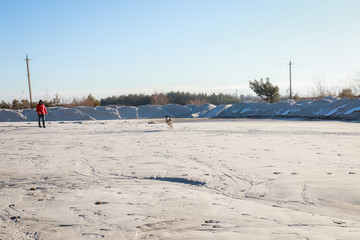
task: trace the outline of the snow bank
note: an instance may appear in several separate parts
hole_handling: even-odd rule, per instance
[[[242,118],[251,117],[260,117],[261,112],[270,104],[267,103],[237,103],[239,104],[235,104],[228,108],[223,111],[218,117],[223,118],[235,118],[244,117]]]
[[[23,115],[26,121],[37,121],[38,119],[37,115],[34,109],[26,109],[18,111],[21,112]],[[48,108],[47,110],[49,110]]]
[[[24,115],[17,111],[13,111],[5,109],[0,109],[0,122],[11,122],[24,121],[25,119]]]
[[[324,119],[337,120],[360,121],[360,98],[353,99],[329,97],[327,97],[317,101],[313,101],[309,100],[297,102],[293,100],[283,101],[275,104],[261,103],[243,103],[235,104],[223,111],[218,117],[223,118],[289,118],[312,119]]]
[[[200,117],[203,118],[215,118],[222,112],[226,109],[232,105],[220,105],[218,106],[217,106],[208,111]]]
[[[136,107],[126,106],[120,106],[122,107],[118,107],[117,111],[121,119],[136,119],[138,118],[137,109]]]
[[[192,109],[186,106],[183,106],[175,104],[170,104],[162,107],[162,109],[169,113],[169,117],[170,116],[178,118],[187,118],[192,113]]]
[[[318,119],[323,119],[353,121],[360,121],[360,98],[351,99],[343,98],[327,97],[317,101],[310,100],[302,101],[287,100],[274,104],[245,102],[232,105],[222,105],[216,106],[212,104],[205,104],[200,106],[190,105],[184,106],[173,104],[163,106],[153,105],[146,105],[137,107],[121,106],[104,106],[92,108],[88,107],[64,108],[58,107],[52,108],[48,108],[48,116],[45,118],[50,121],[98,120],[129,119],[163,118],[167,115],[176,118],[277,118]],[[37,116],[34,109],[14,110],[0,109],[0,122],[31,121],[37,121]]]
[[[192,112],[191,117],[196,118],[203,118],[204,115],[211,110],[216,107],[215,105],[211,104],[203,104],[203,105],[196,107],[192,110]]]
[[[49,108],[48,111],[48,115],[46,116],[46,120],[49,121],[66,121],[85,120],[95,120],[95,119],[85,113],[78,110],[79,109],[71,108]]]
[[[80,107],[79,107],[74,108],[78,110],[83,113],[95,119],[96,120],[109,120],[120,119],[119,113],[118,112],[116,106],[101,106],[93,108],[91,107],[82,106]]]
[[[174,117],[171,114],[164,110],[163,110],[161,106],[153,105],[145,105],[143,106],[139,106],[138,109],[138,118],[163,118],[167,115]]]

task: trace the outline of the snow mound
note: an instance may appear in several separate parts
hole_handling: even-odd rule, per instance
[[[96,120],[109,120],[120,119],[120,116],[117,110],[116,106],[99,106],[94,108],[90,107],[83,106],[74,108],[85,114]]]
[[[241,103],[235,104],[228,108],[223,111],[219,116],[221,118],[243,118],[256,117],[260,117],[262,113],[265,109],[266,110],[269,104],[267,103],[256,103],[244,102],[246,103]]]
[[[24,116],[27,122],[28,121],[38,121],[38,118],[36,113],[34,109],[22,109],[24,110],[19,110],[19,112],[21,112]]]
[[[170,116],[178,118],[187,118],[192,113],[192,109],[186,106],[183,106],[175,104],[170,104],[162,107],[163,110],[169,113]]]
[[[95,119],[88,115],[82,112],[77,109],[73,108],[49,108],[48,110],[48,114],[45,118],[49,121],[67,121],[86,120],[95,120]]]
[[[199,106],[192,104],[188,104],[184,106],[188,108],[192,111],[193,110],[197,107]]]
[[[192,110],[192,112],[191,117],[196,118],[203,118],[204,115],[211,110],[216,107],[215,105],[211,104],[203,104],[203,105],[196,107]]]
[[[11,122],[24,121],[25,119],[24,115],[19,112],[20,111],[15,111],[4,109],[0,109],[0,122]]]
[[[200,117],[203,118],[215,118],[219,116],[224,110],[231,106],[232,105],[221,105],[217,106],[208,111]]]
[[[122,107],[118,107],[117,111],[121,119],[136,119],[138,118],[137,109],[136,107],[126,106],[120,106]]]
[[[163,110],[161,106],[153,105],[146,105],[142,106],[139,106],[138,109],[138,118],[163,118],[167,115],[173,117],[171,114],[164,110]]]
[[[262,103],[241,103],[235,104],[223,111],[218,117],[223,118],[288,118],[313,119],[347,120],[348,121],[360,121],[360,98],[353,99],[328,97],[317,101],[309,100],[297,102],[293,100],[283,101],[274,104]]]
[[[70,108],[56,107],[48,108],[48,114],[45,120],[52,121],[100,120],[129,119],[163,118],[167,115],[176,118],[280,118],[285,119],[289,118],[304,119],[322,119],[352,121],[360,121],[360,98],[351,99],[343,98],[328,97],[317,101],[311,100],[299,101],[289,100],[283,101],[273,104],[263,102],[259,103],[245,102],[232,105],[222,105],[216,106],[212,104],[204,104],[200,106],[190,105],[184,106],[173,104],[163,106],[153,105],[146,105],[137,107],[123,106],[104,106],[92,108],[90,107],[82,107]],[[0,122],[31,121],[37,121],[37,115],[35,109],[15,110],[0,109]]]

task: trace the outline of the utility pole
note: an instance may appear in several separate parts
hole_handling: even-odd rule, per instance
[[[28,83],[29,87],[30,101],[30,109],[32,105],[32,100],[31,85],[30,78],[29,67],[29,63],[28,63],[30,59],[29,60],[28,55],[26,55],[26,63],[27,67]]]
[[[292,99],[292,86],[291,71],[291,67],[293,64],[290,59],[289,66],[289,72],[290,86],[290,99]]]

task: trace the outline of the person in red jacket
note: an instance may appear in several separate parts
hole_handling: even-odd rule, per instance
[[[43,127],[44,129],[45,127],[45,116],[43,115],[47,114],[47,111],[45,106],[42,100],[40,100],[39,103],[36,108],[36,111],[38,115],[38,122],[40,129],[41,127],[40,119],[42,119]]]

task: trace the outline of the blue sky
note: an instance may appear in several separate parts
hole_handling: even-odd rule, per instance
[[[25,58],[26,53],[30,58],[30,72],[34,102],[38,99],[52,99],[57,92],[63,99],[87,96],[90,92],[97,98],[130,93],[147,93],[177,91],[228,93],[253,94],[249,87],[249,80],[269,77],[271,82],[278,85],[283,95],[289,87],[289,71],[287,63],[291,59],[294,63],[292,70],[293,91],[305,96],[314,85],[314,81],[321,81],[330,86],[343,86],[359,76],[360,68],[360,32],[358,28],[360,21],[360,0],[301,0],[296,1],[274,0],[158,0],[100,1],[84,0],[70,1],[66,0],[42,1],[0,0],[0,27],[1,31],[0,46],[0,100],[10,101],[15,98],[28,98],[28,91]]]

